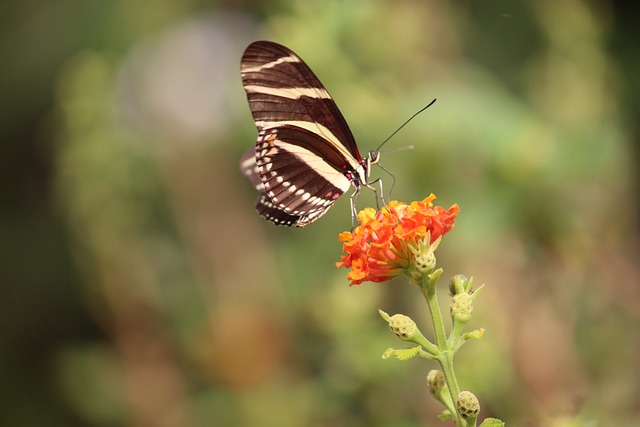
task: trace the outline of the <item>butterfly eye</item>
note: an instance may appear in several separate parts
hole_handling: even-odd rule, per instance
[[[378,151],[373,150],[369,152],[369,156],[370,164],[376,164],[379,162],[380,158],[380,152]]]

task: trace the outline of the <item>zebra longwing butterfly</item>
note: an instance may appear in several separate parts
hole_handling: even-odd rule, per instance
[[[352,224],[355,213],[355,202],[362,186],[370,188],[377,194],[376,188],[371,186],[380,179],[369,182],[370,167],[379,161],[379,152],[375,150],[365,157],[361,156],[351,131],[332,98],[312,71],[294,52],[279,44],[267,41],[256,41],[248,46],[243,55],[241,63],[241,75],[253,117],[258,130],[257,143],[241,157],[241,169],[260,193],[256,201],[256,209],[264,218],[278,225],[305,227],[323,216],[336,200],[352,186],[356,188],[351,197]]]

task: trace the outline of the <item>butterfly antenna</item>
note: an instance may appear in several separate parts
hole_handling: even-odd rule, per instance
[[[380,153],[394,153],[403,151],[407,151],[415,149],[415,146],[413,145],[408,145],[410,146],[396,148],[388,150],[383,150],[385,151],[376,150]]]
[[[436,102],[436,98],[427,105],[415,113],[408,119],[397,129],[387,138],[383,141],[375,151],[379,151],[382,146],[387,142],[414,118],[425,110]]]

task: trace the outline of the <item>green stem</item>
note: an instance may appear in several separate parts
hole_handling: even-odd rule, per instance
[[[441,351],[447,351],[447,342],[443,319],[441,313],[437,299],[436,288],[435,284],[440,276],[437,271],[433,273],[433,278],[430,278],[429,275],[425,275],[424,282],[422,288],[422,292],[427,302],[432,318],[437,345]]]
[[[463,421],[456,407],[457,398],[460,392],[453,366],[453,360],[454,354],[452,350],[447,351],[442,353],[440,358],[438,358],[438,362],[439,362],[443,372],[453,404],[452,412],[455,414],[458,426],[464,426]]]
[[[449,345],[446,335],[444,323],[437,299],[436,288],[436,284],[443,270],[437,270],[431,274],[424,275],[421,290],[427,302],[431,315],[436,339],[436,343],[440,351],[437,359],[441,366],[453,404],[452,413],[455,414],[457,426],[465,426],[461,417],[456,408],[457,397],[460,391],[454,371],[453,366],[453,361],[455,349]]]
[[[459,346],[460,338],[462,334],[463,329],[465,325],[464,323],[456,320],[457,319],[452,319],[453,325],[451,332],[449,336],[448,341],[449,348],[456,350]]]

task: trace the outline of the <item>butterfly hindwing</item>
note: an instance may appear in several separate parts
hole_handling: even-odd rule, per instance
[[[308,209],[308,213],[304,215],[300,215],[292,214],[274,204],[265,191],[265,187],[259,174],[256,162],[255,147],[252,147],[245,152],[241,158],[240,166],[242,171],[259,192],[258,196],[255,203],[257,212],[269,221],[277,225],[292,226],[303,227],[315,221],[323,215],[331,204],[324,207],[317,207],[314,209]],[[305,198],[293,198],[292,202],[298,201],[296,203],[306,202]],[[300,164],[299,162],[292,163],[292,165]]]
[[[247,176],[249,180],[259,192],[264,192],[264,185],[261,179],[256,161],[256,155],[255,146],[251,146],[242,156],[240,162],[240,168],[243,173]]]
[[[256,150],[257,167],[265,190],[274,203],[282,209],[298,214],[304,215],[320,208],[328,207],[351,186],[350,181],[341,173],[335,169],[322,157],[298,144],[324,144],[320,137],[312,133],[293,128],[286,128],[281,130],[276,134],[266,134],[259,140]]]
[[[274,205],[265,193],[261,193],[256,200],[256,209],[261,216],[277,225],[292,226],[303,227],[313,222],[326,213],[326,208],[317,210],[307,215],[292,215]]]

